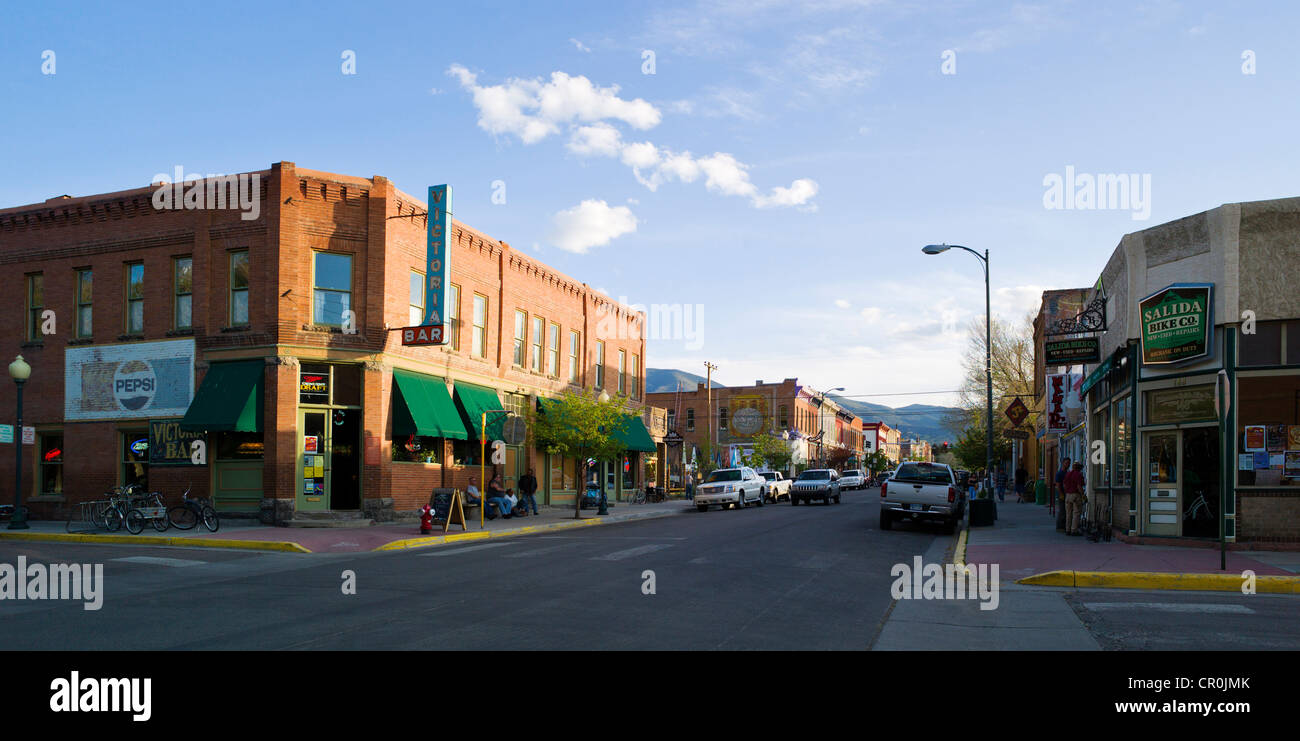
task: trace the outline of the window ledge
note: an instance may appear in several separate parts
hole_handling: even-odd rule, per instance
[[[326,334],[342,334],[355,337],[361,337],[362,335],[360,331],[347,335],[341,326],[322,325],[314,324],[303,324],[301,327],[302,331]],[[244,325],[242,329],[248,329]],[[222,331],[226,331],[224,327]]]
[[[176,329],[167,331],[165,335],[169,337],[182,336],[195,336],[195,330],[192,326],[188,328]]]
[[[142,340],[146,337],[142,334],[122,334],[117,337],[117,341],[123,341]]]
[[[25,349],[32,348],[44,348],[44,341],[26,341],[20,347]]]
[[[84,345],[93,344],[94,341],[93,338],[74,338],[67,341],[68,346],[80,345]]]
[[[219,330],[223,333],[236,332],[245,332],[251,330],[251,325],[245,324],[239,325],[223,327]]]

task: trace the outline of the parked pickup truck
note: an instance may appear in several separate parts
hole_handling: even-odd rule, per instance
[[[760,475],[767,481],[767,485],[764,490],[765,497],[770,501],[776,502],[782,499],[790,499],[790,489],[792,481],[784,477],[782,473],[778,472],[760,472]]]
[[[763,491],[766,486],[766,480],[748,467],[715,470],[709,474],[705,482],[697,487],[694,497],[694,502],[701,513],[707,511],[710,504],[718,504],[724,508],[728,505],[737,510],[742,509],[752,502],[761,507],[764,503]]]
[[[964,513],[965,497],[958,487],[954,472],[947,464],[922,462],[907,462],[900,465],[881,486],[880,528],[888,531],[896,520],[942,522],[950,534],[955,531]]]

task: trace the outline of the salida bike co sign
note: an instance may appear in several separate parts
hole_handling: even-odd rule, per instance
[[[1173,284],[1142,300],[1139,305],[1142,323],[1141,334],[1143,364],[1170,364],[1209,356],[1212,349],[1213,308],[1212,299],[1213,284]]]

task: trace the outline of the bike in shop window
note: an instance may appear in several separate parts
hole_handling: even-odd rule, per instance
[[[440,464],[443,439],[435,437],[411,435],[394,439],[392,446],[392,460],[396,462],[406,462]]]
[[[63,491],[63,434],[41,434],[40,439],[40,482],[42,495],[61,495]]]

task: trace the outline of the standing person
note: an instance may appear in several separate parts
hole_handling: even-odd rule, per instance
[[[1007,485],[1008,481],[1008,477],[1004,468],[998,468],[996,476],[996,486],[998,498],[1000,502],[1004,502]]]
[[[1083,496],[1083,486],[1082,463],[1075,463],[1072,470],[1064,476],[1064,489],[1066,493],[1067,521],[1066,534],[1071,536],[1080,535],[1079,522],[1084,501]]]
[[[521,493],[521,499],[522,509],[527,510],[530,506],[533,515],[539,515],[537,504],[535,498],[535,494],[538,487],[538,482],[534,474],[534,468],[529,468],[527,472],[519,481],[519,489]]]
[[[687,470],[685,481],[687,496],[688,500],[693,500],[694,487],[693,484],[693,473]]]
[[[1025,501],[1026,488],[1028,473],[1022,465],[1018,465],[1015,474],[1015,488],[1018,498],[1021,502]]]
[[[1053,496],[1053,501],[1057,507],[1057,528],[1062,530],[1066,529],[1065,510],[1064,506],[1065,502],[1064,482],[1066,474],[1070,471],[1071,458],[1067,457],[1062,459],[1061,465],[1060,469],[1056,472]]]

